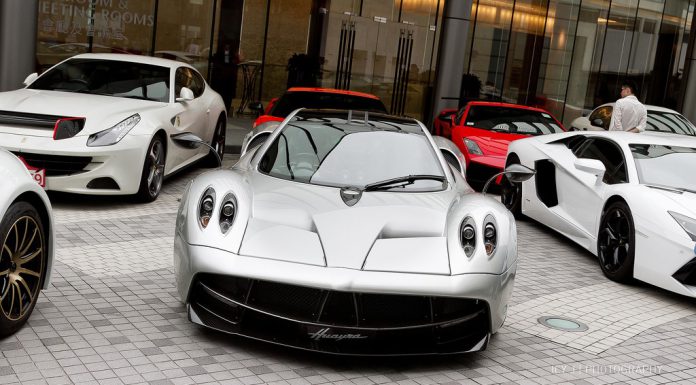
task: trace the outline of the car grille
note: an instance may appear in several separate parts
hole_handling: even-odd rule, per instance
[[[673,274],[673,278],[674,278],[678,281],[684,285],[692,286],[696,286],[696,257],[683,266],[676,272]]]
[[[380,355],[428,354],[456,353],[485,348],[490,330],[489,312],[487,302],[473,299],[344,292],[212,274],[198,274],[193,282],[189,299],[190,313],[193,320],[215,329],[282,345],[337,354]]]
[[[29,165],[36,168],[46,170],[46,176],[63,176],[75,174],[83,172],[86,166],[92,161],[92,157],[71,156],[53,155],[13,152],[17,156],[22,158]]]

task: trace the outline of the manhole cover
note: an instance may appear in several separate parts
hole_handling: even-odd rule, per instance
[[[573,332],[580,332],[587,331],[588,327],[584,324],[578,321],[566,318],[555,316],[546,316],[538,318],[538,322],[547,327],[559,330]]]

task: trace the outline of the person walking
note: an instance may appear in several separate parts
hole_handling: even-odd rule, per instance
[[[629,81],[624,81],[621,87],[621,98],[615,102],[609,127],[609,131],[623,131],[639,133],[645,130],[647,122],[647,111],[644,105],[638,99],[635,95],[637,89],[634,83]]]

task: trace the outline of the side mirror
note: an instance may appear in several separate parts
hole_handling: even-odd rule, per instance
[[[604,122],[602,121],[603,120],[598,118],[593,120],[592,119],[591,124],[594,126],[603,128],[604,126]]]
[[[185,132],[177,135],[172,135],[171,138],[176,144],[189,149],[194,149],[198,148],[202,145],[208,147],[210,151],[214,153],[218,161],[219,166],[222,166],[222,161],[220,156],[216,150],[210,145],[194,134],[189,132]]]
[[[262,103],[257,101],[258,102],[253,102],[249,104],[248,108],[251,110],[260,114],[263,113],[264,109],[263,105]]]
[[[24,85],[27,86],[34,82],[38,77],[38,73],[35,72],[27,76],[23,82]]]
[[[445,122],[452,122],[453,117],[455,114],[455,112],[444,112],[439,115],[439,119]]]
[[[536,171],[535,170],[520,164],[512,164],[507,166],[504,171],[496,174],[489,179],[484,186],[482,192],[485,196],[487,190],[489,186],[494,180],[503,175],[507,177],[510,182],[516,183],[520,183],[528,180],[535,175]]]
[[[194,99],[194,95],[192,90],[186,87],[182,87],[180,91],[179,97],[176,98],[176,102],[185,102],[190,101]]]
[[[578,158],[574,163],[576,169],[595,175],[600,180],[602,179],[606,170],[605,165],[601,161],[594,159],[582,158]]]

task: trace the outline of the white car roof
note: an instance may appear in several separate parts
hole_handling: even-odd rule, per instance
[[[696,148],[696,137],[694,137],[678,134],[649,131],[638,133],[619,131],[577,131],[576,133],[580,135],[605,137],[621,144],[645,144],[666,145]]]
[[[72,58],[89,59],[112,60],[119,61],[140,63],[165,67],[171,68],[173,69],[183,66],[194,69],[185,63],[178,61],[167,59],[142,55],[126,54],[104,53],[86,53],[73,56]]]
[[[645,105],[646,108],[648,112],[652,111],[657,112],[665,112],[679,114],[677,111],[667,108],[659,106],[651,105]],[[607,106],[611,106],[613,107],[615,103],[613,102],[611,103],[606,103],[599,106],[594,109],[595,110],[598,108]]]

